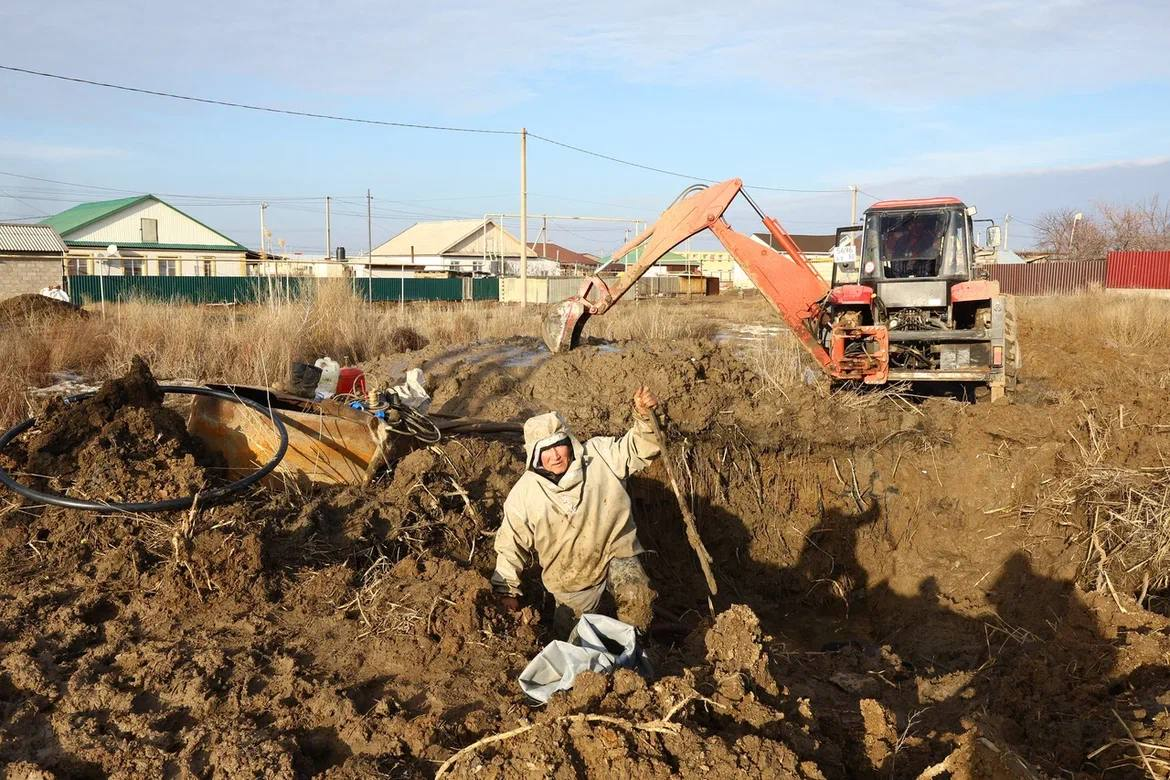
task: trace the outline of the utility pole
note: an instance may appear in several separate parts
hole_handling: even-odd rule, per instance
[[[858,186],[854,184],[849,186],[851,194],[851,210],[850,225],[855,225],[857,221],[857,204]]]
[[[1007,214],[1004,219],[1003,238],[1003,251],[1006,253],[1009,249],[1008,239],[1009,227],[1013,219],[1011,215]]]
[[[267,267],[267,262],[266,241],[267,231],[265,225],[265,211],[268,205],[267,202],[261,201],[259,209],[260,213],[260,268],[267,278],[268,283],[269,303],[273,305],[273,281],[272,276]]]
[[[325,256],[326,260],[331,260],[333,256],[331,237],[331,200],[330,196],[325,196]]]
[[[521,301],[522,307],[526,307],[528,299],[527,280],[527,194],[526,171],[526,139],[527,135],[526,128],[522,128],[521,135],[520,204],[520,249]]]
[[[372,303],[372,273],[373,267],[372,244],[372,196],[369,188],[367,191],[367,222],[368,244],[368,262],[367,266],[368,270],[368,293],[369,299]]]

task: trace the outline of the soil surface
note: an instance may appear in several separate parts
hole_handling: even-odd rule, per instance
[[[587,674],[543,708],[526,703],[515,676],[550,637],[551,604],[531,572],[520,613],[501,611],[490,591],[491,546],[504,498],[523,468],[518,439],[463,435],[408,453],[373,485],[295,492],[265,488],[227,505],[168,515],[102,515],[13,503],[0,514],[0,762],[9,777],[432,777],[645,777],[968,778],[1165,776],[1170,748],[1170,595],[1158,572],[1094,550],[1112,549],[1106,508],[1160,484],[1170,443],[1169,376],[1156,355],[1135,355],[1021,307],[1026,380],[1005,402],[969,404],[941,395],[831,392],[819,383],[771,391],[728,339],[587,344],[571,353],[549,357],[533,339],[420,349],[366,364],[368,374],[396,382],[410,365],[424,367],[437,410],[510,421],[557,408],[581,436],[619,433],[630,424],[629,398],[637,384],[650,384],[664,400],[671,450],[720,584],[711,605],[660,461],[629,482],[648,572],[659,596],[648,648],[658,676]],[[9,459],[56,484],[133,493],[187,489],[215,470],[153,394],[143,366],[90,403],[52,410]]]
[[[0,301],[0,328],[24,323],[30,320],[60,317],[88,317],[89,313],[73,304],[38,294],[23,294]]]

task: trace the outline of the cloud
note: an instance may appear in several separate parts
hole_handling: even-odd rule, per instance
[[[55,58],[58,69],[122,78],[134,71],[147,86],[173,86],[178,81],[205,87],[211,78],[233,88],[242,75],[252,80],[250,86],[348,96],[380,95],[444,107],[453,114],[486,112],[537,99],[540,85],[590,72],[618,82],[708,88],[748,79],[760,87],[889,107],[910,106],[1007,93],[1041,96],[1054,91],[1080,91],[1170,76],[1163,38],[1170,25],[1170,3],[1045,0],[975,4],[941,0],[877,0],[865,3],[810,4],[756,0],[690,9],[659,0],[608,0],[572,5],[521,0],[495,4],[471,0],[451,0],[409,5],[365,0],[335,6],[299,0],[269,6],[224,0],[161,7],[140,2],[100,6],[76,0],[48,5],[27,3],[10,15],[9,30],[22,32],[4,45],[5,59],[43,64]],[[58,43],[51,51],[39,44],[48,38]]]
[[[27,160],[42,162],[64,162],[95,158],[121,157],[126,155],[125,150],[112,148],[65,145],[6,139],[0,139],[0,159]]]

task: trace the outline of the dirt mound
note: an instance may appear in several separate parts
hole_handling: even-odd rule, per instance
[[[127,375],[105,382],[95,395],[72,404],[56,398],[48,404],[27,442],[24,471],[46,480],[51,490],[77,497],[121,502],[157,500],[187,496],[206,487],[212,478],[209,470],[216,463],[188,433],[181,414],[163,405],[164,395],[142,358],[135,358]]]
[[[647,569],[659,596],[649,649],[658,677],[586,675],[542,709],[526,702],[514,678],[549,638],[550,603],[530,572],[522,612],[502,612],[490,592],[492,534],[524,458],[516,439],[456,436],[403,455],[379,482],[360,487],[260,492],[234,504],[146,518],[22,506],[0,513],[0,764],[58,776],[431,777],[446,761],[449,776],[797,776],[834,778],[1112,776],[1147,775],[1136,740],[1158,771],[1170,733],[1170,621],[1156,613],[1168,594],[1138,567],[1157,547],[1118,547],[1123,524],[1154,517],[1170,432],[1159,356],[1123,353],[1024,312],[1027,380],[1007,403],[967,405],[946,398],[827,393],[802,386],[777,395],[728,349],[693,341],[588,346],[569,355],[547,356],[533,339],[482,342],[457,351],[431,344],[409,358],[424,365],[442,411],[513,420],[556,407],[585,435],[621,433],[634,385],[648,383],[664,396],[681,486],[695,513],[720,586],[713,611],[660,462],[628,480]],[[113,420],[94,399],[93,424],[76,419],[49,439],[93,443]],[[138,413],[155,408],[148,381],[123,385],[116,407]],[[85,469],[44,442],[46,468]]]
[[[89,317],[88,312],[70,303],[61,301],[37,294],[23,294],[0,301],[0,327],[11,327],[21,325],[34,320],[41,320],[60,317]]]

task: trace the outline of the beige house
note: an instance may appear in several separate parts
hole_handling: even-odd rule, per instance
[[[62,263],[67,249],[57,232],[47,225],[20,223],[0,223],[0,299],[22,294],[36,293],[45,288],[62,284]]]
[[[518,275],[521,246],[519,240],[490,219],[470,219],[466,220],[447,220],[416,223],[377,247],[372,252],[373,277],[425,276]],[[555,275],[560,270],[556,261],[539,258],[536,252],[528,249],[528,275]],[[364,269],[355,273],[364,276]],[[361,262],[360,258],[354,258],[354,262]]]
[[[245,247],[153,195],[147,195],[80,204],[45,220],[43,224],[55,229],[67,246],[66,271],[67,275],[190,276],[244,276],[249,274]]]
[[[690,251],[678,253],[701,266],[703,275],[718,278],[722,284],[742,288],[751,288],[755,286],[727,251]],[[830,281],[832,270],[832,250],[836,235],[792,234],[792,238],[814,268],[826,281]],[[754,240],[785,254],[775,243],[770,234],[758,233],[751,236]]]

